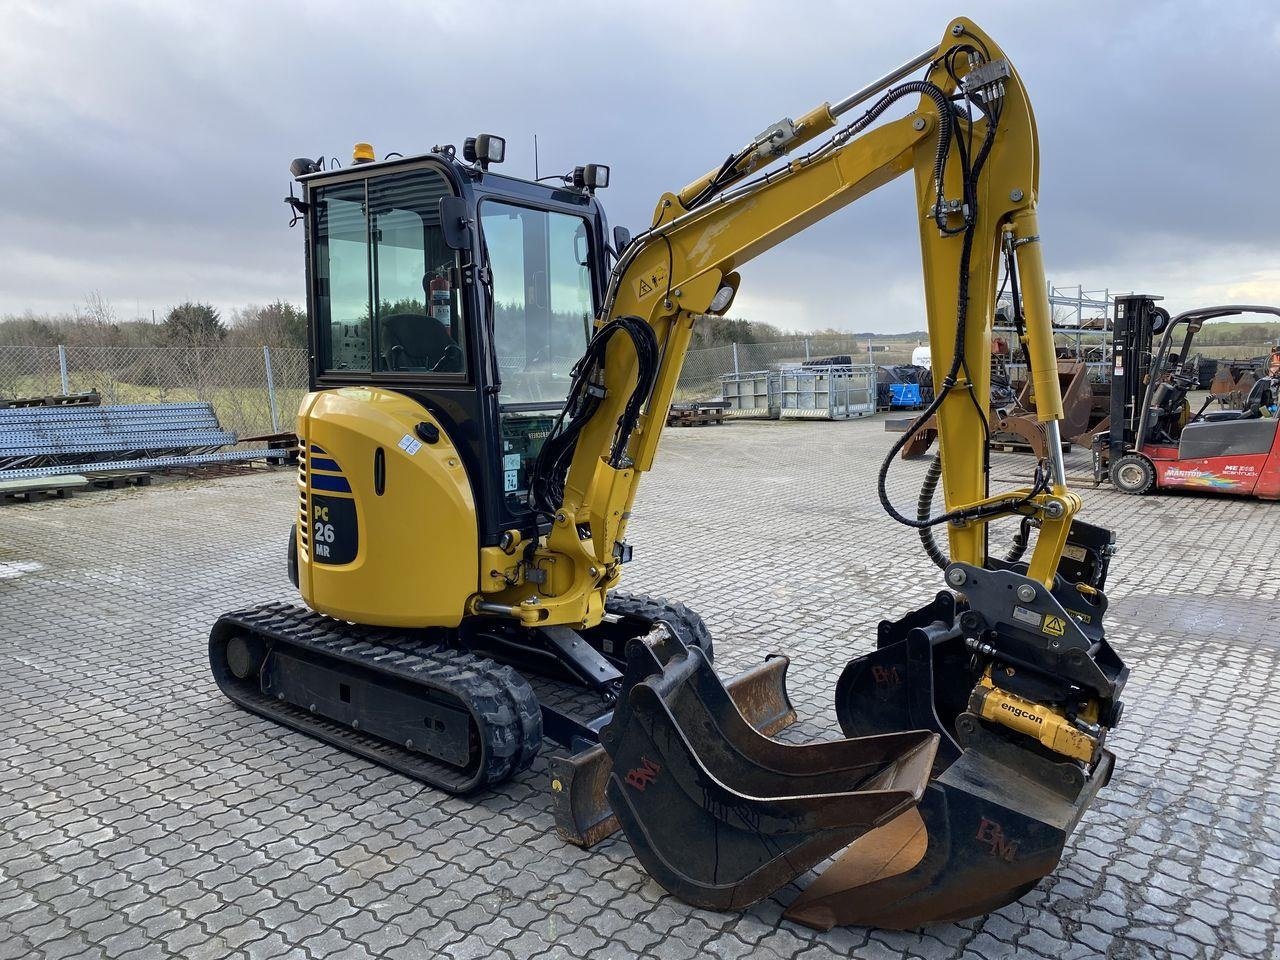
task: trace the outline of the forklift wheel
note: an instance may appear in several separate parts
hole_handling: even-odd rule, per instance
[[[1155,484],[1155,470],[1150,461],[1141,455],[1129,453],[1124,455],[1112,462],[1110,469],[1110,478],[1114,486],[1122,492],[1135,495],[1147,493]]]

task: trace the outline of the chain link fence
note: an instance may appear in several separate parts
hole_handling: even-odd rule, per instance
[[[181,348],[78,346],[56,347],[0,346],[0,398],[35,397],[97,391],[106,405],[192,401],[211,402],[222,426],[242,437],[293,429],[294,416],[308,383],[307,350],[300,348],[242,348],[219,346]]]
[[[105,404],[199,401],[212,403],[221,425],[243,437],[292,429],[294,416],[309,381],[306,349],[219,346],[184,348],[84,346],[49,347],[0,345],[0,398],[53,395],[97,390]],[[732,344],[688,351],[675,399],[687,401],[721,397],[723,375],[771,369],[781,365],[828,357],[849,357],[853,364],[895,365],[909,363],[916,339],[876,340],[842,336],[795,337],[774,342]],[[1243,358],[1266,354],[1269,344],[1244,341],[1197,346],[1197,352],[1214,359]]]
[[[829,357],[849,357],[853,364],[868,363],[878,365],[905,364],[910,362],[912,351],[919,345],[915,339],[889,340],[872,340],[843,336],[801,337],[763,343],[732,344],[689,351],[681,373],[676,399],[686,401],[713,399],[721,395],[721,378],[726,375],[770,369],[785,364]]]

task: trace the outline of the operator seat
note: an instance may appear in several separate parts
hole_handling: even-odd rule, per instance
[[[1169,440],[1176,439],[1174,429],[1177,425],[1188,390],[1180,381],[1162,381],[1153,389],[1148,414],[1148,428],[1158,430]]]
[[[1241,410],[1225,411],[1217,411],[1204,415],[1201,419],[1207,422],[1218,422],[1261,418],[1263,409],[1274,406],[1276,394],[1274,380],[1265,377],[1255,382]]]
[[[382,317],[379,321],[380,345],[389,370],[420,370],[447,369],[455,373],[460,367],[441,362],[450,348],[456,349],[446,327],[435,318],[422,314],[403,313]]]
[[[399,313],[380,318],[380,342],[387,369],[444,372],[458,372],[462,370],[463,352],[451,336],[447,326],[429,314]],[[430,305],[429,275],[424,275],[422,282],[426,303]]]
[[[1274,381],[1268,377],[1264,377],[1255,382],[1241,410],[1239,419],[1261,419],[1263,409],[1273,406],[1276,401],[1275,396]]]

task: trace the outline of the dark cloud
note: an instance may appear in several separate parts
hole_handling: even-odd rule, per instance
[[[538,134],[542,173],[593,160],[612,164],[615,180],[606,197],[614,222],[645,226],[657,196],[694,178],[771,121],[840,97],[936,41],[953,13],[951,4],[710,2],[633,4],[432,2],[150,4],[11,2],[0,11],[0,180],[0,312],[68,308],[96,289],[127,316],[193,297],[225,307],[277,297],[301,299],[300,236],[285,229],[286,164],[297,155],[347,155],[354,140],[370,139],[380,151],[419,152],[484,129],[508,136],[511,173],[532,174],[532,135]],[[1174,307],[1217,298],[1280,300],[1276,231],[1280,201],[1271,181],[1280,143],[1272,92],[1280,79],[1280,16],[1271,4],[996,2],[978,20],[1011,53],[1033,97],[1042,144],[1041,216],[1050,275],[1061,282],[1166,293]],[[787,326],[916,329],[923,323],[911,185],[902,180],[760,259],[747,269],[740,312]]]

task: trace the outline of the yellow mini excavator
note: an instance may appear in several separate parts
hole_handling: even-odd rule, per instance
[[[646,231],[609,230],[596,194],[609,183],[608,167],[589,163],[547,183],[498,174],[506,143],[493,134],[381,161],[362,143],[349,167],[296,159],[288,202],[305,229],[312,386],[298,413],[300,461],[289,569],[306,607],[275,603],[224,615],[211,630],[210,663],[220,688],[238,705],[454,794],[484,789],[528,768],[547,739],[565,749],[550,761],[559,832],[584,845],[622,828],[644,868],[665,888],[693,905],[744,908],[835,856],[789,907],[788,917],[822,929],[843,922],[905,928],[984,913],[1020,897],[1056,865],[1067,837],[1114,767],[1103,741],[1119,719],[1126,669],[1103,635],[1111,533],[1076,519],[1081,500],[1066,487],[1057,428],[1062,412],[1037,221],[1038,145],[1032,111],[1019,76],[999,46],[967,19],[948,24],[941,43],[849,97],[776,122],[685,188],[662,196]],[[837,681],[835,708],[845,739],[792,746],[770,736],[792,720],[782,657],[723,682],[712,669],[712,637],[690,608],[617,589],[633,548],[626,536],[640,477],[651,468],[696,317],[726,313],[751,258],[907,172],[914,176],[936,394],[920,420],[936,417],[941,452],[915,510],[904,515],[887,497],[886,476],[910,430],[886,456],[878,496],[892,518],[918,531],[946,586],[916,612],[881,623],[874,651],[852,658]],[[990,495],[986,446],[991,326],[1001,266],[1014,286],[1049,453],[1029,488]],[[535,694],[530,676],[576,684],[601,715],[584,718]],[[1013,549],[989,549],[988,524],[1012,515],[1020,525]],[[945,506],[931,505],[940,479]]]

